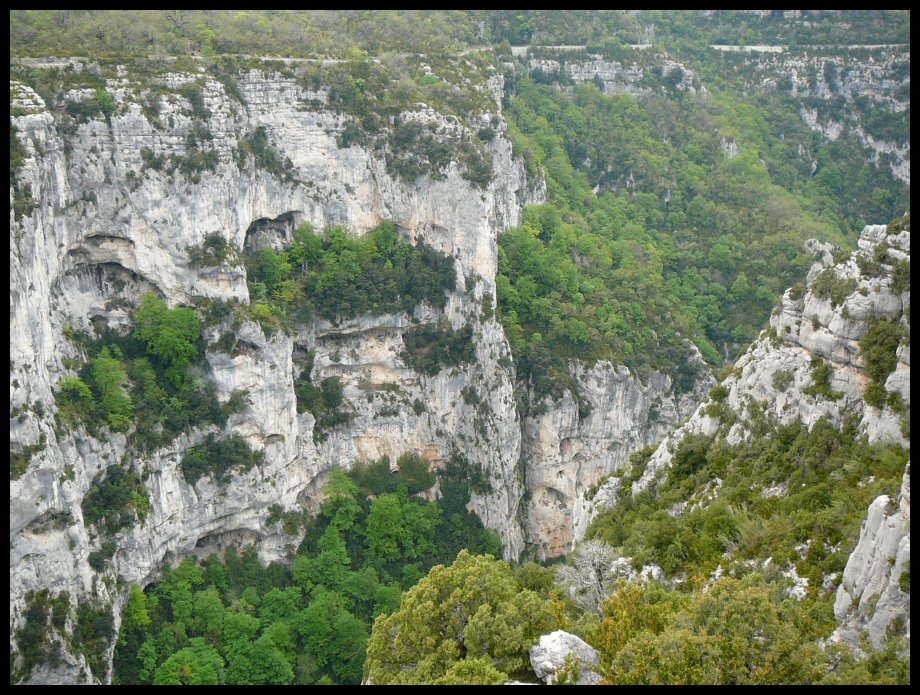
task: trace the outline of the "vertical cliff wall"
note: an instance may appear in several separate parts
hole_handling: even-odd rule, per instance
[[[134,84],[128,67],[105,79],[116,108],[107,116],[67,122],[25,84],[13,84],[15,137],[24,151],[10,211],[11,451],[26,453],[27,469],[11,483],[11,625],[19,623],[28,593],[42,589],[117,605],[121,583],[149,583],[166,560],[234,539],[256,540],[264,558],[279,558],[292,540],[265,523],[268,506],[315,506],[328,470],[362,460],[419,449],[438,467],[456,450],[494,482],[471,503],[485,523],[499,532],[510,558],[524,547],[516,516],[524,482],[519,477],[520,427],[513,404],[513,376],[508,345],[490,307],[495,295],[496,234],[517,222],[523,205],[543,199],[540,181],[527,182],[508,142],[499,135],[484,147],[495,175],[483,189],[465,180],[454,162],[440,181],[424,177],[410,184],[389,172],[382,155],[366,147],[340,147],[339,138],[350,118],[325,107],[325,92],[309,92],[293,78],[255,69],[238,75],[234,98],[221,83],[203,73],[165,72],[147,91]],[[192,268],[187,251],[215,231],[241,253],[259,232],[280,243],[301,220],[323,227],[340,223],[359,235],[386,219],[395,222],[409,241],[421,240],[452,257],[460,280],[444,311],[420,308],[416,315],[365,316],[336,326],[318,320],[293,333],[267,333],[256,321],[245,321],[235,330],[238,349],[230,354],[208,350],[209,380],[223,403],[236,390],[247,389],[249,406],[227,425],[265,455],[265,465],[234,477],[228,488],[205,479],[189,486],[177,467],[184,452],[206,434],[196,429],[150,455],[138,456],[121,433],[95,436],[55,424],[54,390],[80,349],[65,336],[100,323],[115,329],[125,326],[137,297],[150,290],[172,305],[197,303],[202,298],[248,303],[245,270],[239,265]],[[95,476],[117,461],[132,468],[144,479],[151,507],[145,521],[118,535],[110,567],[95,573],[87,558],[102,543],[84,521],[80,503]],[[432,376],[416,373],[402,361],[402,332],[412,325],[440,322],[473,327],[476,361]],[[298,351],[315,350],[314,379],[339,376],[354,419],[321,443],[313,442],[313,416],[297,412],[293,383]],[[287,179],[239,158],[240,141],[260,127],[292,173]],[[189,176],[149,164],[190,157],[188,140],[204,126],[213,165]],[[469,387],[491,408],[490,418],[478,427],[479,412],[459,397]],[[76,90],[62,96],[66,104],[95,99],[95,93]],[[177,95],[192,83],[200,86],[200,104]],[[95,70],[93,66],[68,61],[56,66],[65,71]],[[205,337],[212,343],[227,326],[214,326]],[[485,113],[485,121],[503,127],[498,113]],[[13,208],[15,194],[28,201],[25,211]],[[405,118],[443,118],[434,113],[422,112]],[[156,118],[144,111],[154,99]]]
[[[403,111],[398,120],[420,124],[446,143],[472,142],[476,132],[491,128],[497,136],[476,141],[493,174],[474,183],[461,162],[453,160],[437,175],[403,176],[394,169],[389,146],[348,140],[356,118],[331,105],[328,88],[308,83],[287,65],[255,65],[221,80],[198,66],[139,74],[133,65],[97,65],[73,59],[30,62],[44,99],[24,81],[11,80],[11,148],[18,153],[11,181],[10,242],[10,446],[23,468],[11,477],[11,628],[22,624],[24,612],[38,591],[94,605],[117,616],[126,585],[152,582],[165,561],[254,542],[265,560],[283,557],[296,541],[267,520],[269,507],[316,510],[329,471],[361,461],[420,450],[436,470],[456,455],[481,481],[472,491],[471,509],[502,538],[507,558],[527,552],[544,558],[566,552],[578,531],[583,490],[620,465],[631,450],[658,437],[688,410],[695,394],[675,397],[668,378],[657,373],[646,383],[611,365],[573,366],[589,415],[580,416],[572,398],[546,404],[541,415],[518,416],[511,352],[494,312],[498,233],[519,223],[523,205],[544,200],[543,181],[527,179],[506,138],[499,105],[501,79],[493,76],[478,87],[493,106],[462,121],[420,104]],[[140,453],[122,432],[89,432],[56,418],[55,393],[63,376],[72,375],[86,354],[74,336],[99,330],[127,331],[139,297],[151,291],[170,306],[249,305],[246,270],[235,258],[251,250],[288,243],[297,224],[342,225],[359,236],[383,221],[393,221],[408,242],[424,242],[453,259],[458,281],[443,311],[423,304],[411,314],[363,315],[334,324],[320,318],[287,331],[271,331],[240,309],[205,326],[206,360],[200,379],[214,386],[221,404],[245,391],[246,407],[230,416],[226,429],[264,455],[264,463],[223,483],[206,476],[193,485],[183,477],[179,462],[215,428],[195,427],[154,452]],[[82,502],[94,483],[113,463],[135,472],[151,504],[145,518],[109,537],[84,519]],[[431,374],[420,372],[405,360],[403,334],[424,325],[471,329],[475,359]],[[351,419],[314,438],[315,416],[297,410],[295,383],[312,351],[312,381],[337,377]],[[62,636],[56,639],[66,656],[55,669],[34,669],[35,682],[105,679]],[[228,242],[231,256],[206,268],[191,261],[190,250],[215,233]],[[254,138],[273,158],[252,156]],[[217,347],[231,333],[233,349]]]

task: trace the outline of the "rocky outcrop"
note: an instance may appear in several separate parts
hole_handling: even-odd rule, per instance
[[[714,381],[698,354],[699,376],[692,391],[676,395],[669,376],[656,372],[644,384],[624,368],[601,362],[589,368],[577,366],[575,375],[579,388],[580,404],[568,393],[558,401],[541,405],[537,412],[523,419],[522,457],[526,463],[526,487],[530,495],[522,520],[528,538],[538,560],[563,555],[583,535],[591,518],[585,493],[604,477],[623,468],[632,452],[658,441],[691,413]]]
[[[541,636],[539,642],[530,648],[530,661],[536,675],[548,685],[555,684],[598,685],[600,681],[600,676],[595,669],[599,666],[598,652],[580,638],[568,632],[558,630],[547,635]]]
[[[910,370],[909,311],[910,225],[867,225],[860,237],[857,251],[845,258],[825,244],[809,243],[817,258],[804,285],[787,291],[771,318],[770,327],[738,360],[730,374],[685,423],[666,437],[651,455],[640,478],[627,487],[617,475],[604,482],[586,506],[589,517],[614,504],[619,497],[649,488],[665,475],[681,442],[690,435],[720,435],[731,445],[745,440],[752,417],[764,415],[781,425],[799,421],[810,428],[822,418],[838,429],[852,417],[870,442],[909,446]],[[881,647],[892,631],[909,634],[910,485],[907,472],[897,504],[884,495],[872,502],[857,548],[850,557],[837,594],[835,612],[840,627],[835,637],[857,647],[864,632],[874,647]],[[881,384],[872,385],[865,358],[866,335],[877,321],[896,327],[904,338],[886,348],[894,351],[893,368]],[[721,480],[715,479],[695,497],[701,504],[717,495]],[[785,482],[761,490],[763,498],[786,494]],[[805,586],[793,567],[785,575],[798,585],[792,589],[801,595]],[[867,389],[883,390],[875,405],[866,402]],[[829,574],[825,588],[834,588],[838,577]],[[730,427],[722,422],[723,409],[731,414]],[[668,512],[680,514],[682,507]]]
[[[800,115],[807,126],[833,141],[849,130],[870,152],[870,160],[879,167],[889,167],[892,175],[910,184],[910,131],[909,126],[910,90],[910,45],[847,46],[848,51],[817,47],[744,47],[744,51],[730,51],[719,56],[724,69],[749,89],[778,90],[801,102]],[[898,123],[881,131],[876,127],[879,122]],[[757,48],[780,49],[764,51]],[[732,48],[711,46],[715,49]]]
[[[864,402],[865,391],[870,382],[859,346],[874,321],[884,318],[899,323],[909,337],[908,315],[910,291],[901,287],[896,277],[909,273],[910,230],[890,233],[885,225],[869,225],[861,232],[857,251],[838,263],[828,245],[810,244],[818,258],[808,274],[806,286],[787,290],[770,320],[770,326],[737,361],[730,375],[721,384],[726,389],[725,404],[741,418],[726,436],[729,442],[744,438],[746,420],[754,408],[785,424],[798,419],[809,427],[823,417],[839,429],[846,415],[855,415],[870,442],[908,443],[902,429],[903,409],[910,410],[910,344],[902,342],[897,349],[895,367],[884,383],[886,394],[897,394],[877,408]],[[634,490],[645,489],[667,469],[677,444],[689,434],[714,434],[720,423],[712,414],[711,403],[704,402],[686,423],[666,437],[653,454],[641,478],[633,486]],[[604,484],[595,497],[594,507],[608,505],[617,493],[620,481],[613,479]],[[816,364],[830,366],[825,390],[814,391]]]
[[[833,637],[857,648],[861,648],[863,635],[867,636],[872,648],[881,649],[891,635],[906,635],[908,653],[910,648],[910,470],[905,473],[897,504],[885,494],[873,501],[861,529],[859,541],[845,568],[834,606],[834,611],[839,627]]]
[[[648,94],[664,85],[675,92],[700,93],[706,92],[697,75],[685,65],[664,56],[655,56],[652,61],[640,59],[641,53],[637,53],[637,60],[633,62],[623,62],[598,55],[576,51],[570,56],[565,52],[559,52],[558,57],[530,57],[527,61],[527,68],[534,73],[541,73],[548,76],[558,76],[570,82],[595,82],[605,93]]]

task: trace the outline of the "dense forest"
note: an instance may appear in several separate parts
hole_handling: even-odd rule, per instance
[[[217,152],[205,86],[216,81],[234,106],[246,110],[236,79],[267,65],[316,99],[302,110],[326,108],[343,123],[332,148],[367,148],[401,184],[442,181],[453,171],[484,201],[494,179],[492,142],[505,137],[530,183],[546,184],[543,203],[524,206],[519,224],[498,234],[495,294],[476,296],[474,314],[450,323],[446,310],[454,295],[477,287],[475,273],[462,277],[457,254],[443,253],[387,220],[368,230],[293,224],[286,235],[239,249],[219,230],[179,252],[183,266],[203,273],[233,269],[249,302],[188,294],[177,304],[150,290],[106,307],[124,312],[121,325],[66,326],[67,356],[52,385],[54,433],[123,443],[123,454],[89,476],[78,504],[92,549],[85,562],[108,588],[85,600],[43,590],[28,593],[21,623],[11,630],[11,685],[62,661],[62,644],[99,678],[115,684],[493,684],[534,680],[528,650],[543,634],[565,629],[598,650],[597,672],[604,684],[909,684],[909,626],[895,622],[883,650],[830,644],[836,587],[871,501],[884,494],[895,500],[909,459],[909,404],[884,389],[901,345],[909,345],[909,298],[899,320],[878,319],[855,345],[866,373],[865,403],[900,416],[906,446],[868,442],[855,419],[779,422],[750,403],[745,437],[721,384],[703,402],[715,433],[683,437],[663,478],[599,511],[570,555],[544,565],[509,555],[497,534],[472,512],[474,498],[501,484],[456,447],[442,461],[419,450],[370,461],[341,455],[313,481],[311,504],[268,508],[263,527],[292,542],[267,565],[255,546],[199,547],[192,556],[171,558],[151,584],[128,584],[113,571],[118,544],[151,513],[148,457],[168,450],[191,496],[212,488],[231,495],[234,477],[266,466],[266,454],[228,424],[254,406],[246,387],[218,396],[211,356],[244,361],[255,348],[239,332],[249,322],[269,341],[322,325],[332,331],[367,316],[399,316],[398,367],[425,380],[475,364],[480,320],[508,339],[503,364],[516,385],[515,423],[569,394],[580,404],[578,368],[607,360],[642,380],[664,372],[677,396],[693,391],[703,373],[731,375],[733,362],[761,333],[787,287],[800,290],[815,257],[806,240],[827,242],[833,259],[846,259],[864,225],[892,220],[909,210],[909,11],[791,13],[640,11],[10,11],[11,97],[10,152],[11,231],[39,207],[22,175],[28,153],[12,118],[38,113],[20,104],[17,82],[41,97],[66,139],[87,124],[131,112],[168,134],[159,103],[174,75],[193,75],[176,88],[191,126],[184,155],[165,156],[144,144],[131,183],[155,175],[190,191],[228,158],[240,170],[267,173],[279,187],[309,186],[263,125],[241,134],[232,152]],[[313,454],[356,418],[339,374],[319,378],[313,338],[292,351],[292,417],[311,415]],[[863,60],[871,44],[907,47],[886,69],[907,84],[885,99],[850,98],[842,62]],[[776,64],[710,48],[764,43],[819,61],[801,68],[808,90],[782,77]],[[600,77],[579,78],[578,62],[597,61],[640,77],[620,91]],[[837,306],[857,285],[826,271],[813,280],[814,292]],[[48,441],[44,432],[35,444],[11,449],[10,483],[21,480]],[[837,400],[829,365],[816,357],[806,395]],[[634,453],[619,478],[624,490],[641,478],[655,446]],[[894,289],[909,297],[909,260],[888,258],[886,245],[873,267],[895,263]],[[422,106],[445,116],[456,129],[404,115]],[[86,56],[92,67],[37,63],[48,56]],[[878,154],[878,142],[908,154],[906,182],[892,154]],[[804,117],[810,111],[840,127],[833,138]],[[581,667],[568,660],[555,682],[575,683]],[[428,406],[419,399],[392,407],[422,417]],[[461,393],[466,406],[489,407],[471,387]],[[772,387],[784,392],[792,373],[777,371]],[[40,408],[41,403],[11,409],[11,421]],[[909,211],[888,232],[909,230]],[[73,518],[51,516],[46,524],[66,527]],[[70,463],[58,483],[75,480]],[[526,480],[526,460],[513,473]]]
[[[275,11],[211,11],[178,10],[157,12],[122,10],[118,12],[11,10],[10,25],[11,50],[16,55],[82,55],[92,45],[94,54],[140,54],[159,51],[176,54],[199,52],[204,55],[233,53],[286,56],[342,55],[357,50],[374,55],[388,51],[451,53],[467,48],[508,42],[512,45],[543,44],[587,44],[615,38],[627,44],[655,40],[667,47],[744,43],[844,44],[887,44],[911,42],[909,12],[875,10],[816,13],[801,22],[778,11],[762,14],[739,11],[717,11],[709,13],[598,11],[458,11],[418,10],[362,11],[320,10],[305,12]]]
[[[462,461],[456,459],[440,478],[441,497],[433,502],[416,497],[436,482],[425,461],[414,453],[400,457],[395,474],[388,459],[357,466],[349,473],[333,472],[325,491],[326,498],[316,519],[284,512],[280,507],[273,509],[268,523],[282,525],[291,535],[307,530],[291,564],[262,567],[253,546],[239,554],[232,547],[222,559],[212,555],[199,564],[189,557],[144,591],[132,587],[125,609],[115,660],[114,683],[213,684],[359,683],[362,677],[366,644],[374,618],[397,610],[402,592],[414,586],[434,565],[452,562],[461,550],[501,556],[501,545],[494,533],[483,528],[478,518],[466,509],[470,487],[476,487]]]

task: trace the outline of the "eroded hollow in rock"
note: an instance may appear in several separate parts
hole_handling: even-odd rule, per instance
[[[247,230],[244,245],[245,252],[250,253],[260,251],[266,248],[278,250],[290,243],[294,230],[304,218],[303,211],[287,211],[274,218],[260,218],[253,221]]]
[[[79,327],[85,330],[100,321],[111,328],[126,327],[130,325],[132,311],[144,294],[152,293],[163,299],[164,295],[157,285],[130,269],[116,262],[93,263],[83,262],[79,255],[72,255],[77,264],[58,278],[52,289],[52,300],[61,313],[84,325]]]
[[[267,537],[263,534],[250,529],[235,529],[211,534],[199,538],[193,552],[198,559],[205,559],[212,555],[216,555],[222,560],[227,549],[233,547],[240,553],[249,546],[255,546],[259,548]]]

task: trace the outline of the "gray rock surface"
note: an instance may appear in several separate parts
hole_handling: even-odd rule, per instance
[[[158,124],[148,120],[129,84],[110,78],[107,87],[117,106],[109,122],[92,119],[66,134],[38,95],[22,84],[13,85],[18,115],[13,118],[27,156],[16,177],[30,188],[36,208],[19,219],[10,211],[10,373],[11,451],[46,442],[31,458],[27,471],[10,485],[10,629],[21,624],[27,593],[42,588],[113,607],[117,618],[124,595],[118,587],[152,582],[165,562],[242,543],[254,543],[265,561],[284,557],[294,540],[265,522],[270,505],[317,510],[328,471],[364,459],[421,450],[436,468],[458,449],[494,483],[470,502],[485,524],[499,532],[509,557],[516,557],[524,547],[517,511],[524,488],[517,475],[521,430],[514,403],[510,350],[499,323],[483,306],[494,302],[498,233],[518,223],[524,204],[543,201],[543,181],[528,181],[507,140],[498,136],[486,146],[496,175],[484,190],[469,183],[454,162],[441,181],[423,177],[411,184],[390,175],[381,154],[362,147],[339,148],[337,138],[350,119],[325,107],[325,93],[308,91],[294,79],[268,70],[251,70],[237,79],[242,104],[206,74],[166,74],[161,83],[174,93],[160,99]],[[227,426],[265,454],[265,465],[235,476],[227,489],[206,478],[190,487],[178,468],[185,449],[200,442],[207,432],[194,430],[144,459],[129,458],[145,478],[151,505],[146,521],[118,534],[111,567],[98,574],[89,567],[88,555],[100,545],[84,522],[80,504],[94,477],[126,454],[126,439],[121,433],[99,438],[55,426],[53,393],[69,358],[80,358],[79,349],[64,336],[72,329],[88,330],[94,318],[114,327],[128,325],[132,303],[151,290],[173,305],[193,303],[198,296],[246,304],[249,300],[244,268],[228,264],[205,269],[190,267],[187,249],[218,231],[239,254],[251,243],[282,243],[297,223],[308,220],[317,228],[340,223],[361,235],[385,219],[395,221],[408,241],[424,241],[454,258],[459,282],[442,313],[421,306],[414,316],[362,316],[336,327],[318,320],[296,335],[266,334],[256,322],[246,321],[236,330],[239,348],[232,355],[209,350],[207,360],[221,402],[237,389],[248,389],[250,406]],[[415,372],[401,360],[402,332],[412,324],[441,321],[473,327],[477,362],[430,377]],[[338,375],[355,418],[320,444],[314,443],[312,415],[297,413],[293,381],[300,373],[294,357],[315,348],[314,380]],[[196,180],[145,166],[144,147],[167,160],[186,155],[186,139],[194,126],[187,103],[174,90],[192,80],[200,80],[217,164]],[[296,180],[282,180],[233,155],[241,137],[262,126],[280,155],[290,159]],[[443,121],[444,128],[460,126],[428,108],[405,113],[407,119]],[[469,387],[482,395],[479,409],[464,403],[460,393]],[[208,329],[206,339],[213,344],[227,324]],[[500,131],[505,127],[496,104],[494,115]],[[419,416],[412,409],[416,399],[426,407]],[[477,423],[487,406],[492,412],[485,423]]]
[[[576,367],[575,374],[587,415],[581,417],[578,403],[568,393],[557,402],[546,402],[542,414],[525,417],[523,422],[522,457],[527,462],[526,487],[531,494],[522,518],[526,536],[539,560],[565,554],[584,534],[590,521],[589,506],[585,493],[605,476],[626,467],[630,453],[659,440],[676,425],[690,415],[714,381],[708,369],[704,366],[692,392],[676,395],[669,376],[655,372],[644,384],[623,367],[615,367],[608,362],[600,362],[590,368]]]
[[[834,141],[846,132],[850,132],[870,151],[869,160],[878,165],[890,168],[892,174],[910,184],[910,139],[909,128],[897,142],[872,136],[861,121],[861,110],[853,106],[857,100],[868,101],[876,111],[900,114],[909,110],[910,45],[861,47],[861,55],[857,58],[843,52],[831,53],[800,47],[795,50],[736,52],[721,56],[755,88],[774,89],[804,102],[799,114],[807,126]],[[823,102],[831,108],[815,108]]]
[[[588,54],[582,59],[579,55],[575,57],[565,57],[563,52],[559,59],[530,57],[526,63],[529,70],[551,74],[563,74],[573,82],[596,82],[605,93],[625,93],[634,95],[651,93],[654,89],[645,78],[651,75],[665,80],[673,71],[679,71],[680,78],[675,80],[673,86],[674,91],[692,93],[706,93],[706,89],[701,83],[698,76],[688,67],[665,56],[657,56],[653,67],[635,62],[624,62],[608,59],[596,54]]]
[[[594,411],[581,419],[572,399],[547,404],[547,414],[523,424],[518,416],[510,348],[494,312],[498,233],[520,222],[523,205],[544,201],[545,182],[527,178],[523,164],[513,157],[498,99],[490,112],[471,115],[467,125],[419,104],[402,117],[425,122],[444,135],[474,138],[479,127],[494,126],[499,135],[485,145],[495,176],[484,189],[471,184],[454,161],[441,180],[423,176],[410,184],[390,173],[382,152],[361,146],[339,147],[338,140],[351,118],[328,107],[325,89],[312,90],[272,66],[238,74],[239,101],[205,71],[160,74],[155,90],[133,83],[129,67],[117,67],[105,84],[116,105],[110,118],[63,125],[28,86],[11,82],[11,118],[27,157],[16,174],[20,186],[29,186],[35,207],[20,217],[10,211],[10,364],[11,452],[35,447],[25,474],[10,483],[10,632],[21,626],[28,593],[39,589],[112,608],[117,624],[128,584],[148,585],[166,562],[254,543],[264,561],[284,558],[296,541],[267,522],[269,506],[317,511],[329,471],[364,460],[418,450],[438,469],[457,451],[490,482],[472,497],[470,508],[501,537],[507,557],[516,558],[529,547],[542,558],[565,552],[583,525],[581,511],[558,508],[552,489],[561,491],[562,505],[579,505],[583,490],[692,409],[704,386],[677,399],[666,376],[656,374],[645,384],[610,364],[574,368]],[[265,454],[265,465],[234,475],[227,488],[206,477],[191,487],[178,469],[185,450],[200,443],[210,430],[196,429],[146,457],[129,453],[124,434],[95,437],[55,425],[54,390],[82,351],[65,336],[100,321],[114,328],[127,327],[134,304],[145,292],[155,292],[171,306],[193,304],[201,298],[248,304],[245,268],[230,261],[209,269],[190,266],[188,250],[216,231],[240,254],[247,249],[284,244],[297,224],[342,225],[361,235],[385,220],[394,221],[407,241],[423,241],[454,258],[459,283],[442,312],[422,305],[413,315],[361,316],[334,326],[319,319],[291,335],[246,320],[234,329],[238,347],[231,354],[208,349],[206,379],[215,384],[221,402],[240,389],[248,390],[249,407],[230,418],[227,429]],[[97,474],[125,459],[144,477],[151,506],[145,522],[115,534],[115,554],[104,571],[96,573],[87,561],[101,543],[84,521],[80,504]],[[454,327],[472,326],[476,361],[432,376],[418,373],[401,359],[403,332],[413,324],[446,321]],[[297,412],[293,385],[308,350],[315,350],[313,381],[338,376],[353,419],[315,443],[313,415]],[[167,162],[187,156],[188,135],[201,126],[179,88],[199,82],[217,164],[193,177],[150,164],[151,153]],[[240,140],[262,127],[281,158],[290,160],[290,177],[273,175],[239,153]],[[36,670],[36,682],[72,682],[75,669],[65,664],[58,674]],[[77,70],[96,69],[76,59],[31,62]],[[231,327],[228,320],[205,330],[210,345]],[[501,77],[494,74],[482,88],[494,97],[501,96]],[[154,98],[160,115],[152,120],[139,102]],[[96,98],[93,90],[74,90],[66,98]],[[534,486],[533,503],[522,504],[527,486]],[[549,432],[557,423],[566,431],[563,438]],[[87,679],[105,682],[107,673],[87,675]]]
[[[599,664],[598,652],[580,638],[568,632],[558,630],[549,634],[541,636],[538,643],[532,646],[529,651],[530,661],[536,675],[548,685],[555,682],[558,674],[566,665],[567,656],[570,663],[577,663],[578,678],[576,685],[599,685],[601,676],[594,670]]]
[[[905,635],[910,649],[910,592],[901,590],[900,581],[903,574],[909,572],[910,554],[910,474],[908,465],[897,501],[884,494],[873,501],[861,529],[859,541],[848,561],[837,594],[834,611],[839,627],[833,637],[859,649],[862,636],[866,635],[873,648],[882,648],[887,641],[890,633]]]

